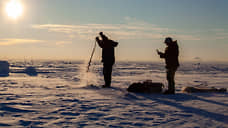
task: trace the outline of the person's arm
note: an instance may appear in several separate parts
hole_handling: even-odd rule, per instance
[[[161,53],[160,56],[160,58],[166,58],[166,54],[165,53]]]
[[[166,49],[165,53],[163,53],[158,50],[157,49],[157,54],[160,55],[160,58],[166,58],[166,55],[167,51]]]
[[[118,46],[118,42],[112,41],[112,47],[117,47]]]
[[[96,40],[99,46],[102,48],[104,47],[103,41],[100,40],[99,37],[96,37]]]

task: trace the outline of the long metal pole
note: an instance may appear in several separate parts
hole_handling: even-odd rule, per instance
[[[96,47],[96,39],[95,42],[92,52],[90,59],[88,63],[87,72],[89,72],[89,68],[91,65],[92,60]]]

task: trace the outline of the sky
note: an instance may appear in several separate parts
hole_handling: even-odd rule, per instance
[[[116,60],[125,61],[160,61],[159,57],[156,53],[156,49],[163,51],[166,47],[164,43],[164,37],[171,37],[178,42],[180,49],[180,61],[228,61],[228,7],[228,0],[14,0],[22,5],[22,14],[16,18],[10,17],[6,10],[7,5],[12,0],[0,0],[0,59],[5,60],[13,58],[18,59],[55,59],[88,60],[92,51],[96,37],[101,30],[111,39],[119,42],[116,52]],[[101,49],[97,47],[94,58],[98,60],[101,59]]]

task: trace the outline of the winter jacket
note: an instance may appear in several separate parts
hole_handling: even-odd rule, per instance
[[[179,67],[179,62],[178,58],[179,54],[179,49],[178,45],[176,41],[175,41],[171,43],[170,43],[167,48],[166,47],[165,53],[161,53],[160,56],[160,58],[164,58],[166,63],[166,68],[168,69],[172,68],[176,68]]]
[[[99,45],[102,49],[102,61],[103,63],[107,63],[114,64],[115,62],[115,53],[114,49],[118,44],[118,43],[112,40],[106,39],[102,39],[104,40],[99,40],[98,43]]]

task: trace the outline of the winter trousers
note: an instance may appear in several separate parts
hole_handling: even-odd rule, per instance
[[[111,86],[112,72],[113,64],[115,63],[103,63],[103,74],[104,76],[105,86],[110,87]]]
[[[174,93],[175,91],[175,73],[177,70],[176,66],[175,68],[167,68],[166,72],[167,74],[168,87],[168,91]]]

